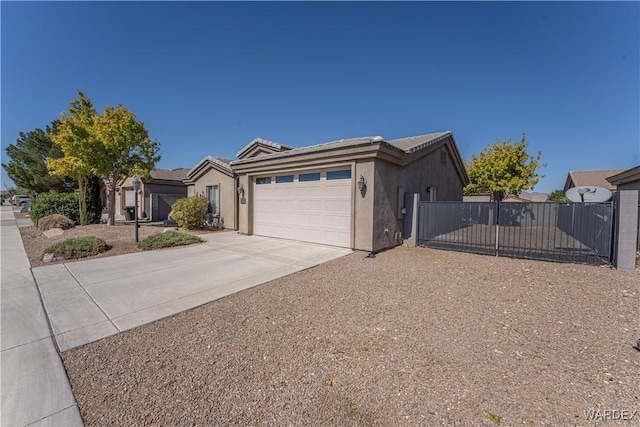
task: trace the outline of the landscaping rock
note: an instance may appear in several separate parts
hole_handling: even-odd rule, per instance
[[[55,228],[59,228],[65,230],[73,228],[75,226],[75,222],[69,218],[63,215],[57,214],[53,214],[40,218],[37,222],[37,226],[40,231],[44,231],[49,230]]]
[[[169,231],[178,231],[178,227],[164,227],[162,232],[165,233]]]
[[[60,236],[64,234],[64,230],[60,228],[53,228],[51,229],[43,232],[43,234],[48,238],[50,238]]]
[[[58,259],[55,254],[51,253],[45,253],[43,257],[43,262],[48,263],[54,262],[58,260]]]

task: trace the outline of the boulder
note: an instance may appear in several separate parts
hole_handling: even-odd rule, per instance
[[[44,235],[48,238],[50,238],[60,236],[64,234],[64,230],[60,228],[53,228],[43,232]]]
[[[164,227],[162,232],[165,233],[169,231],[178,231],[178,227]]]
[[[43,257],[43,262],[48,263],[56,261],[57,259],[54,253],[45,253]]]

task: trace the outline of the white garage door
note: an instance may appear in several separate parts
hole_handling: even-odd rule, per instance
[[[351,248],[351,210],[352,190],[351,169],[314,171],[277,175],[254,179],[254,234]]]

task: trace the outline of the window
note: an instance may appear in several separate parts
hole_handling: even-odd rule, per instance
[[[331,171],[327,172],[326,179],[329,180],[346,179],[350,179],[351,177],[351,170],[349,169],[345,169],[347,170]]]
[[[206,186],[206,196],[208,200],[208,214],[219,214],[219,185],[213,186]]]
[[[265,177],[261,178],[256,178],[256,184],[270,184],[271,182],[271,177]]]
[[[294,175],[283,175],[281,176],[276,176],[276,183],[289,183],[293,182]]]
[[[305,173],[299,174],[299,182],[315,181],[319,181],[321,176],[320,172],[317,172],[313,173]]]

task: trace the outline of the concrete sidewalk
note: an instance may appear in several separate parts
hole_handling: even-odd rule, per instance
[[[58,346],[63,351],[193,308],[237,292],[351,253],[350,249],[256,236],[247,236],[228,231],[202,235],[206,243],[173,249],[146,252],[61,264],[33,269]]]
[[[82,426],[83,423],[62,362],[54,346],[38,290],[30,270],[30,265],[25,253],[19,231],[10,205],[3,205],[0,209],[0,232],[1,236],[0,261],[1,286],[0,290],[1,336],[1,380],[0,385],[1,401],[0,426]]]

